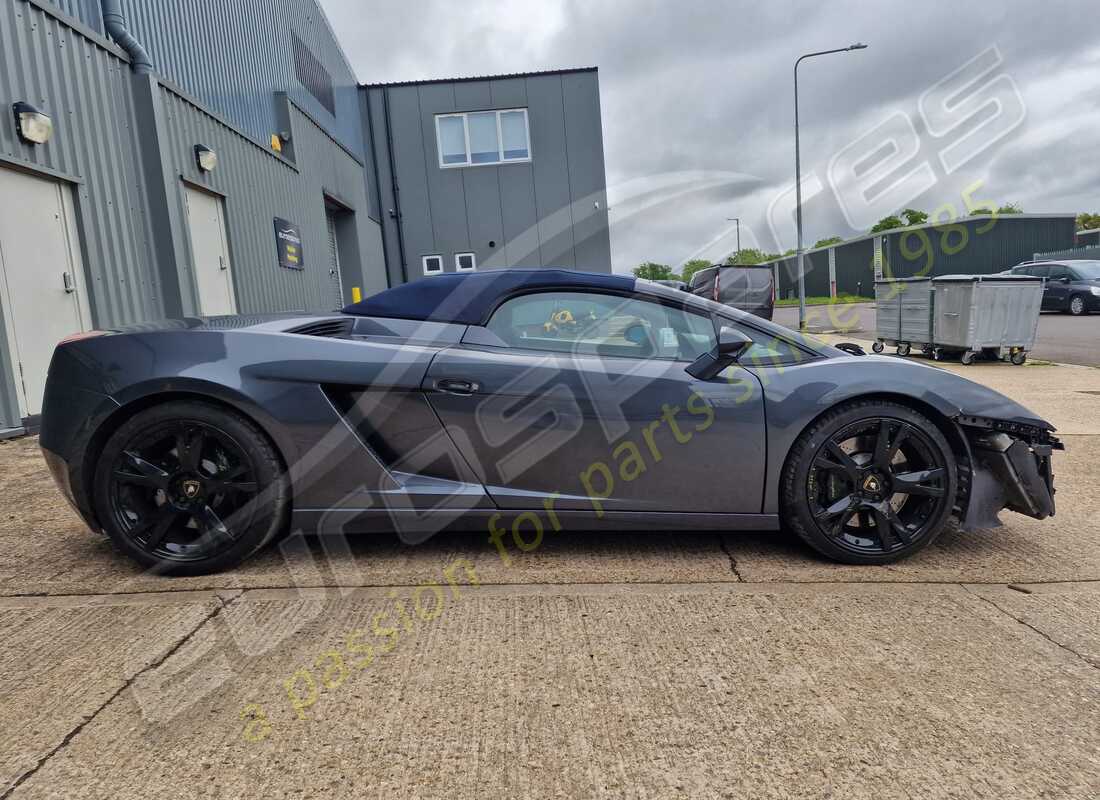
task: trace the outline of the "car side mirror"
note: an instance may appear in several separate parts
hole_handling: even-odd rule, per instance
[[[1064,276],[1060,278],[1059,279],[1060,282],[1066,284],[1071,283],[1071,278],[1067,276]]]
[[[738,329],[726,326],[722,326],[720,330],[718,340],[717,349],[719,354],[727,356],[734,360],[740,356],[742,352],[752,344],[752,339]]]
[[[752,339],[736,328],[724,326],[719,330],[718,341],[714,349],[700,357],[686,368],[686,372],[693,377],[702,380],[711,380],[726,368],[734,363],[753,343]]]

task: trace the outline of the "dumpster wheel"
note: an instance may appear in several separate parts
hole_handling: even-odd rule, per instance
[[[897,348],[897,355],[904,357],[908,356],[911,351],[911,345],[908,343],[900,343]]]
[[[971,350],[967,350],[963,352],[960,358],[960,362],[964,365],[968,365],[972,364],[975,360],[977,354]]]
[[[875,341],[872,345],[872,349],[874,353],[879,354],[884,351],[884,343],[881,341]]]
[[[1027,359],[1027,352],[1023,350],[1017,350],[1011,354],[1010,359],[1012,364],[1018,366],[1023,365]]]

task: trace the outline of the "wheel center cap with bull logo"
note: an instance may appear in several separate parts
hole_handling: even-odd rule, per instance
[[[193,499],[198,496],[201,490],[201,484],[199,481],[192,479],[188,479],[183,481],[181,486],[184,496],[189,499]]]
[[[865,477],[862,482],[862,487],[865,492],[871,495],[876,496],[881,493],[884,487],[882,479],[877,474],[870,474]]]

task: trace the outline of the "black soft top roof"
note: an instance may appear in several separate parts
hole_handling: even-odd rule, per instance
[[[344,308],[343,313],[356,316],[394,318],[473,325],[483,324],[496,306],[508,296],[526,291],[548,289],[601,289],[633,293],[636,279],[626,276],[558,269],[536,268],[531,269],[506,269],[467,273],[448,273],[429,277],[389,289]]]

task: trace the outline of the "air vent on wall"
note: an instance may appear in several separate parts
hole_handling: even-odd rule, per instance
[[[354,326],[354,321],[350,319],[331,319],[312,322],[289,330],[286,332],[302,335],[333,338],[340,338],[350,336]]]

